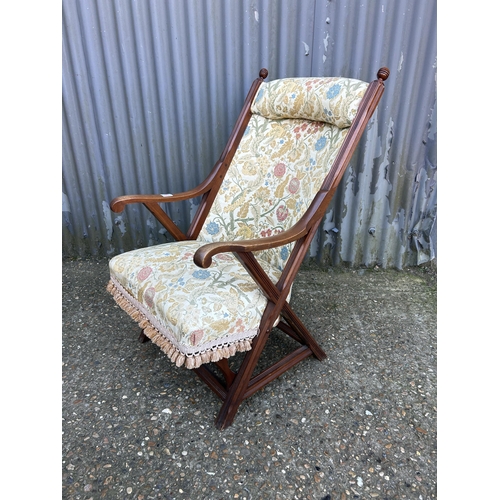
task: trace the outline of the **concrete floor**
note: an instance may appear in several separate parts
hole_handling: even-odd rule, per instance
[[[432,266],[403,270],[320,268],[314,265],[303,266],[294,285],[291,304],[329,356],[323,363],[309,357],[243,403],[231,428],[218,432],[213,423],[221,402],[190,370],[176,368],[154,344],[137,342],[140,329],[115,303],[105,289],[109,277],[106,260],[63,261],[63,377],[62,499],[331,499],[434,499],[437,495],[436,419],[436,272]],[[264,360],[270,362],[292,347],[293,342],[276,331],[265,351]]]

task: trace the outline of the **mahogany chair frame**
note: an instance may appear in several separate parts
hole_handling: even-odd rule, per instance
[[[252,340],[252,349],[246,353],[237,372],[232,371],[227,358],[215,363],[223,374],[224,380],[204,364],[193,370],[223,402],[215,423],[217,429],[224,429],[231,425],[242,402],[311,354],[319,360],[326,359],[326,354],[291,308],[286,299],[311,242],[333,197],[358,143],[384,92],[384,81],[389,77],[389,70],[383,66],[377,73],[377,79],[370,83],[360,104],[356,115],[344,141],[320,189],[302,218],[291,228],[277,235],[258,239],[216,242],[204,245],[198,249],[194,256],[194,261],[200,268],[209,268],[214,255],[225,252],[232,252],[252,277],[268,300],[260,325],[259,334]],[[223,152],[206,179],[194,189],[173,195],[125,195],[113,199],[110,205],[112,211],[119,213],[129,204],[142,203],[170,233],[178,241],[196,239],[208,214],[252,114],[251,105],[259,87],[269,73],[266,69],[261,69],[259,76],[252,84],[238,118]],[[299,347],[279,361],[256,375],[252,375],[274,324],[282,316],[276,327],[299,343]],[[296,242],[280,278],[276,284],[271,281],[254,256],[254,252],[282,246],[291,242]],[[185,234],[178,228],[160,205],[195,198],[202,197],[194,218]],[[141,342],[149,339],[141,333]]]

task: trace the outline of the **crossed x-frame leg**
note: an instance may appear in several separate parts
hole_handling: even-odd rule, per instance
[[[263,328],[258,336],[253,339],[251,350],[247,352],[236,374],[229,369],[229,364],[227,359],[216,363],[224,375],[225,383],[218,378],[210,369],[203,365],[194,370],[197,374],[214,392],[223,402],[215,423],[216,427],[222,430],[231,425],[239,407],[244,400],[292,367],[310,355],[314,355],[317,359],[322,360],[326,358],[325,353],[295,314],[288,304],[282,309],[282,316],[286,322],[281,320],[276,327],[303,345],[279,361],[255,376],[252,376],[271,331],[272,323],[262,324]],[[266,322],[264,312],[263,323]],[[272,308],[273,304],[267,306]]]
[[[290,287],[317,228],[318,222],[305,236],[297,241],[287,264],[278,283],[274,284],[264,272],[252,253],[236,254],[242,264],[252,276],[268,299],[268,303],[262,318],[258,336],[253,339],[251,350],[247,352],[237,373],[232,372],[227,361],[218,362],[218,366],[224,375],[225,384],[207,368],[203,365],[194,370],[197,374],[217,395],[223,402],[215,423],[216,427],[221,430],[231,425],[239,407],[244,400],[292,367],[310,355],[314,355],[317,359],[322,360],[326,358],[326,354],[313,337],[286,300]],[[297,349],[257,375],[252,376],[276,319],[282,316],[276,327],[303,345]]]
[[[252,349],[247,352],[237,373],[231,370],[228,359],[223,359],[215,363],[224,376],[224,382],[211,370],[205,364],[193,370],[223,402],[216,420],[216,427],[222,430],[232,424],[238,409],[242,402],[276,378],[301,361],[311,355],[315,356],[319,360],[326,359],[326,354],[313,337],[305,326],[292,309],[286,300],[281,307],[281,318],[276,327],[302,345],[280,360],[256,375],[252,376],[269,337],[276,314],[271,314],[278,304],[269,302],[261,322],[261,333],[252,341]],[[139,338],[141,342],[150,341],[148,337],[142,332]]]

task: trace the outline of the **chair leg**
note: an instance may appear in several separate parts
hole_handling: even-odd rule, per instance
[[[225,399],[216,419],[215,424],[219,430],[223,430],[231,425],[239,408],[245,397],[245,393],[249,385],[249,383],[262,351],[270,333],[270,328],[267,328],[266,330],[253,339],[251,350],[247,352],[233,382],[229,388]]]
[[[149,338],[144,332],[144,330],[142,330],[140,335],[138,339],[141,343],[145,343],[151,340]]]
[[[297,316],[291,308],[286,302],[281,313],[289,325],[300,337],[303,341],[311,350],[314,356],[320,361],[326,359],[327,355],[314,338],[311,334],[307,328]]]
[[[232,383],[236,377],[236,373],[229,368],[229,362],[227,358],[223,358],[222,360],[215,362],[215,363],[221,371],[224,377],[226,382],[226,386],[229,387]]]
[[[219,430],[223,430],[231,425],[235,417],[239,407],[245,398],[255,368],[270,334],[271,328],[268,311],[273,307],[272,304],[268,304],[269,309],[265,311],[263,317],[268,318],[262,323],[261,333],[252,341],[252,349],[248,351],[234,379],[228,389],[222,406],[216,419],[215,425]],[[326,358],[326,354],[309,332],[287,303],[286,302],[282,310],[282,314],[290,327],[308,349],[294,354],[288,363],[291,367],[299,360],[311,354],[313,354],[317,359],[322,360]]]

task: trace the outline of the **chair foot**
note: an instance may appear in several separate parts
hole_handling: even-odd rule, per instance
[[[150,341],[149,336],[148,338],[146,334],[145,336],[144,330],[142,330],[140,335],[138,339],[141,343],[145,343],[149,341]]]
[[[229,413],[223,413],[224,405],[221,410],[217,416],[215,422],[215,427],[219,430],[223,430],[231,426],[233,422],[237,412],[240,405],[239,403],[237,406],[233,407]]]

